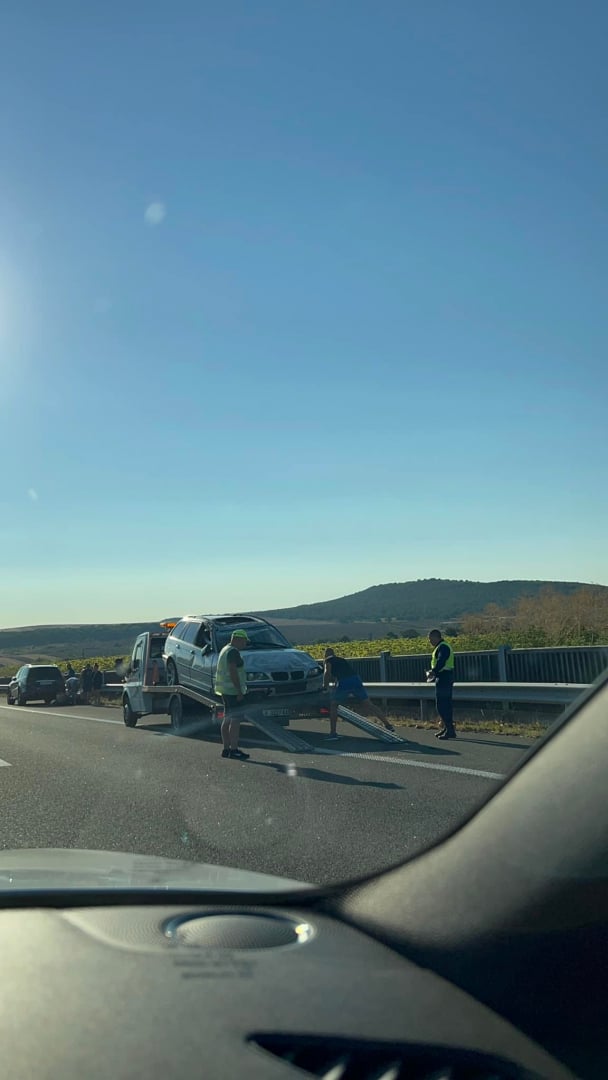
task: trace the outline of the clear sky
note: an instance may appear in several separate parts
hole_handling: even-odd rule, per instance
[[[607,582],[607,339],[608,198],[606,126],[608,5],[590,0],[213,0],[4,1],[0,15],[0,384],[3,456],[0,533],[0,624],[157,618],[180,611],[260,608],[324,599],[380,582],[424,577],[555,578]]]

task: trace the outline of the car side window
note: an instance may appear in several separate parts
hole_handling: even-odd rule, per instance
[[[198,630],[195,641],[196,646],[202,649],[211,644],[210,630],[206,624],[201,624]]]
[[[200,628],[200,624],[196,622],[190,622],[185,624],[185,629],[182,635],[182,640],[187,643],[194,644]]]
[[[180,639],[182,636],[184,631],[187,624],[183,619],[182,621],[178,622],[172,631],[170,636],[174,638]]]

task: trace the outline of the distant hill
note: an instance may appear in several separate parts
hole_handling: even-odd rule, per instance
[[[491,602],[503,607],[509,606],[524,596],[535,596],[543,588],[550,587],[562,593],[571,593],[583,587],[584,583],[574,582],[513,580],[491,582],[439,579],[425,579],[415,581],[377,585],[337,599],[262,612],[263,616],[270,619],[345,622],[394,619],[426,624],[456,620],[466,614],[480,612]]]
[[[490,602],[505,608],[524,596],[534,596],[543,588],[549,586],[563,593],[571,593],[582,587],[582,583],[545,581],[502,581],[489,583],[436,579],[377,585],[359,592],[333,600],[257,613],[277,622],[289,640],[302,644],[339,639],[343,636],[371,639],[387,636],[386,621],[396,621],[400,625],[391,629],[415,628],[408,636],[426,632],[433,623],[442,626],[456,623],[465,614],[481,612]],[[0,630],[0,666],[9,662],[16,664],[51,657],[67,659],[95,656],[123,657],[131,653],[135,636],[145,631],[158,629],[158,623],[138,622],[131,623],[33,626]]]
[[[118,657],[131,653],[135,636],[147,630],[158,630],[158,623],[128,623],[124,624],[102,624],[58,625],[16,628],[0,630],[0,656],[12,656],[22,663],[31,657],[46,656],[70,659],[93,655]]]

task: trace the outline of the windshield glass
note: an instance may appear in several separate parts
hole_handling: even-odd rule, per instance
[[[317,884],[353,879],[402,861],[442,839],[496,791],[511,771],[608,667],[608,440],[606,140],[606,5],[354,0],[229,0],[201,3],[26,3],[1,5],[0,374],[4,463],[0,525],[0,845],[5,852],[53,849],[55,871],[67,848],[217,865]],[[249,635],[219,662],[219,652],[239,626]]]
[[[247,634],[249,648],[258,648],[262,647],[273,648],[291,648],[290,644],[286,639],[275,627],[268,625],[240,624],[241,628],[245,630]],[[215,633],[217,648],[220,649],[229,642],[234,631],[238,626],[223,627],[216,624]]]

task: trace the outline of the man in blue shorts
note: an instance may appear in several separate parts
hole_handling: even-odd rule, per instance
[[[330,710],[330,734],[326,737],[332,741],[338,740],[337,730],[338,706],[343,705],[364,716],[372,715],[380,721],[388,731],[395,730],[379,708],[371,702],[360,677],[356,673],[347,660],[336,655],[332,648],[326,648],[324,656],[324,689],[329,689],[330,684],[334,684],[331,691]]]

